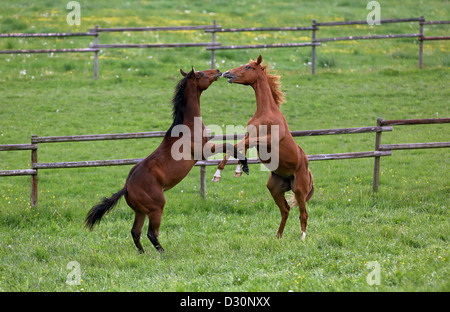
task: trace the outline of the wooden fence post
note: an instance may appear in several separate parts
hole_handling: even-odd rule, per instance
[[[380,174],[380,157],[376,156],[374,161],[373,182],[373,191],[378,191],[379,182]],[[375,151],[379,151],[380,148],[382,131],[378,131],[380,132],[376,132],[375,147]],[[382,118],[380,116],[377,120],[377,127],[381,127],[382,122]]]
[[[98,55],[99,51],[98,50],[94,52],[94,79],[98,79]],[[94,40],[94,44],[97,45],[99,44],[99,40],[98,39],[99,33],[97,32],[98,26],[99,25],[95,25],[95,31],[96,29]]]
[[[215,65],[215,50],[213,49],[211,49],[211,58],[210,69],[214,69]],[[215,41],[215,32],[216,22],[217,21],[213,20],[213,32],[211,34],[212,38],[211,41],[214,45]]]
[[[36,149],[31,150],[31,168],[36,170],[35,174],[31,175],[31,192],[30,203],[31,207],[36,208],[37,208],[38,198],[38,169],[35,169],[35,165],[38,161],[37,156],[38,147],[37,142],[37,135],[32,135],[31,142],[31,144],[35,144],[36,145]]]
[[[200,165],[200,193],[203,198],[206,198],[206,166],[202,165],[201,167]]]
[[[312,23],[312,28],[313,26],[312,33],[312,41],[310,41],[314,44],[312,46],[311,65],[311,74],[315,74],[315,67],[316,49],[315,43],[316,41],[316,32],[317,28],[316,24],[316,20],[313,20]]]
[[[424,17],[422,16],[421,15],[419,23],[420,27],[419,46],[419,68],[422,69],[423,65],[423,45],[424,35],[423,24],[425,21]]]

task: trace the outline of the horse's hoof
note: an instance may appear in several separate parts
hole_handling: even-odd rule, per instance
[[[221,177],[214,176],[212,180],[212,182],[219,182]]]
[[[241,176],[242,174],[242,172],[235,172],[234,177],[237,178]]]
[[[249,169],[247,165],[247,164],[243,166],[242,169],[248,176],[249,174]]]

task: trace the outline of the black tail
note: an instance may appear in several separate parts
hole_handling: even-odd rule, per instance
[[[113,194],[110,198],[104,198],[102,202],[91,208],[85,220],[85,225],[88,229],[92,231],[94,225],[100,222],[101,218],[113,208],[115,207],[121,197],[126,194],[126,188],[124,188],[118,192]]]

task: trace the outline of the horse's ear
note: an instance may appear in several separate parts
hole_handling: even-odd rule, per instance
[[[190,73],[190,77],[193,78],[197,79],[201,78],[204,74],[201,72],[196,72],[194,67],[192,67],[192,69]]]
[[[186,77],[187,75],[187,73],[182,70],[184,69],[180,69],[180,72],[182,76]]]
[[[189,76],[190,78],[194,78],[195,76],[195,70],[193,66],[192,67],[192,68],[190,72],[189,71]]]
[[[257,60],[257,63],[258,65],[261,64],[262,60],[262,56],[260,54]]]

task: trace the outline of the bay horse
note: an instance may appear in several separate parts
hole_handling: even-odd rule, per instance
[[[158,239],[165,199],[164,192],[178,184],[190,171],[199,159],[195,156],[195,149],[200,146],[202,154],[200,158],[204,159],[218,152],[226,152],[231,153],[242,162],[244,171],[248,174],[247,160],[245,156],[237,152],[236,148],[229,143],[215,144],[208,142],[208,136],[204,135],[205,125],[201,121],[201,128],[196,130],[194,125],[200,120],[200,96],[209,86],[221,76],[221,72],[216,69],[201,71],[195,71],[193,67],[190,73],[179,70],[184,77],[177,84],[172,102],[173,106],[173,122],[158,148],[146,158],[135,165],[130,171],[123,188],[109,198],[105,198],[98,204],[90,209],[85,220],[85,226],[91,230],[101,219],[107,213],[117,204],[120,198],[124,196],[128,205],[134,210],[135,217],[131,232],[133,240],[139,252],[144,254],[144,250],[140,241],[141,231],[147,216],[149,223],[147,235],[158,252],[164,251]],[[176,127],[191,130],[185,134],[176,136]],[[188,157],[179,157],[179,152],[183,155]]]
[[[261,157],[261,148],[269,149],[272,147],[277,149],[271,152],[278,153],[278,167],[270,168],[271,173],[266,185],[281,213],[281,221],[276,237],[281,238],[291,208],[285,198],[285,192],[292,190],[294,195],[292,206],[298,205],[300,210],[301,240],[305,240],[308,215],[306,208],[306,203],[312,196],[314,192],[313,177],[308,167],[308,160],[307,156],[300,146],[294,141],[285,118],[280,109],[281,105],[284,101],[284,95],[281,91],[280,77],[269,73],[266,65],[261,65],[262,59],[261,54],[256,61],[252,60],[247,64],[225,72],[222,77],[228,78],[228,82],[249,85],[254,89],[256,100],[256,111],[247,124],[247,134],[240,142],[235,145],[245,156],[247,148],[257,147],[258,157],[263,164],[269,161]],[[220,181],[220,173],[224,168],[227,161],[228,153],[219,165],[213,180],[215,182]],[[271,143],[274,135],[278,136],[277,147]],[[266,126],[266,133],[261,133],[262,126]],[[240,176],[240,170],[236,170],[236,177]],[[249,127],[257,131],[250,132]],[[273,133],[274,129],[279,133]]]

